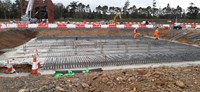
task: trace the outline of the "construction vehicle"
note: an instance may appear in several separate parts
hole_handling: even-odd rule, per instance
[[[21,4],[20,2],[21,6],[20,4],[21,10],[21,23],[40,23],[44,21],[44,20],[50,22],[48,23],[53,23],[54,21],[54,17],[53,4],[51,0],[20,0]]]
[[[180,23],[174,23],[173,29],[180,30],[182,29],[182,24]]]
[[[26,9],[25,15],[22,15],[21,18],[21,22],[24,23],[36,23],[37,19],[36,18],[32,18],[31,16],[33,5],[35,0],[29,0],[28,3],[28,5]]]
[[[174,24],[173,29],[180,30],[182,29],[182,23],[178,23],[178,21],[177,16]]]
[[[122,19],[121,14],[122,13],[118,13],[114,16],[113,20],[110,20],[109,23],[112,24],[116,24],[117,20],[117,16],[118,17],[120,18],[120,22],[121,22],[121,17]]]
[[[144,25],[149,25],[151,23],[148,21],[142,21],[141,24]]]

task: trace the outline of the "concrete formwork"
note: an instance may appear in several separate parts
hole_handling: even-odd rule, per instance
[[[11,63],[27,63],[32,64],[32,55],[35,54],[34,50],[37,49],[39,53],[39,57],[37,58],[41,61],[44,70],[64,69],[77,68],[99,67],[112,66],[128,65],[139,64],[162,63],[174,62],[195,61],[200,60],[200,48],[189,45],[182,44],[163,40],[155,40],[151,38],[147,37],[140,37],[134,41],[132,36],[121,36],[116,37],[42,37],[36,38],[30,41],[23,45],[16,48],[17,50],[11,52],[5,53],[4,57],[1,56],[2,59],[14,59]]]

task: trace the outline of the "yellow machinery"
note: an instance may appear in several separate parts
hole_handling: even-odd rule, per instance
[[[111,23],[109,24],[116,24],[117,21],[116,20],[118,16],[120,18],[120,22],[121,20],[122,16],[121,18],[121,13],[116,14],[113,19],[113,20],[108,21]]]

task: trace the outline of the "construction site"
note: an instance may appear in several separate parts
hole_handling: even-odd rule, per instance
[[[200,90],[200,23],[186,23],[172,24],[151,22],[153,23],[143,22],[139,23],[133,22],[122,22],[116,19],[121,19],[122,17],[119,12],[114,18],[106,23],[96,22],[75,22],[71,21],[59,22],[54,19],[54,15],[53,2],[50,0],[21,0],[21,21],[14,23],[0,23],[0,90],[3,92],[199,92]],[[34,15],[34,18],[30,17]]]

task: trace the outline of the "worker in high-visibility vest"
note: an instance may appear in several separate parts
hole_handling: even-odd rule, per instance
[[[137,35],[141,34],[137,32],[137,28],[136,28],[133,33],[134,39],[136,39]]]
[[[156,40],[158,40],[159,34],[159,29],[157,28],[154,32],[155,41]]]

